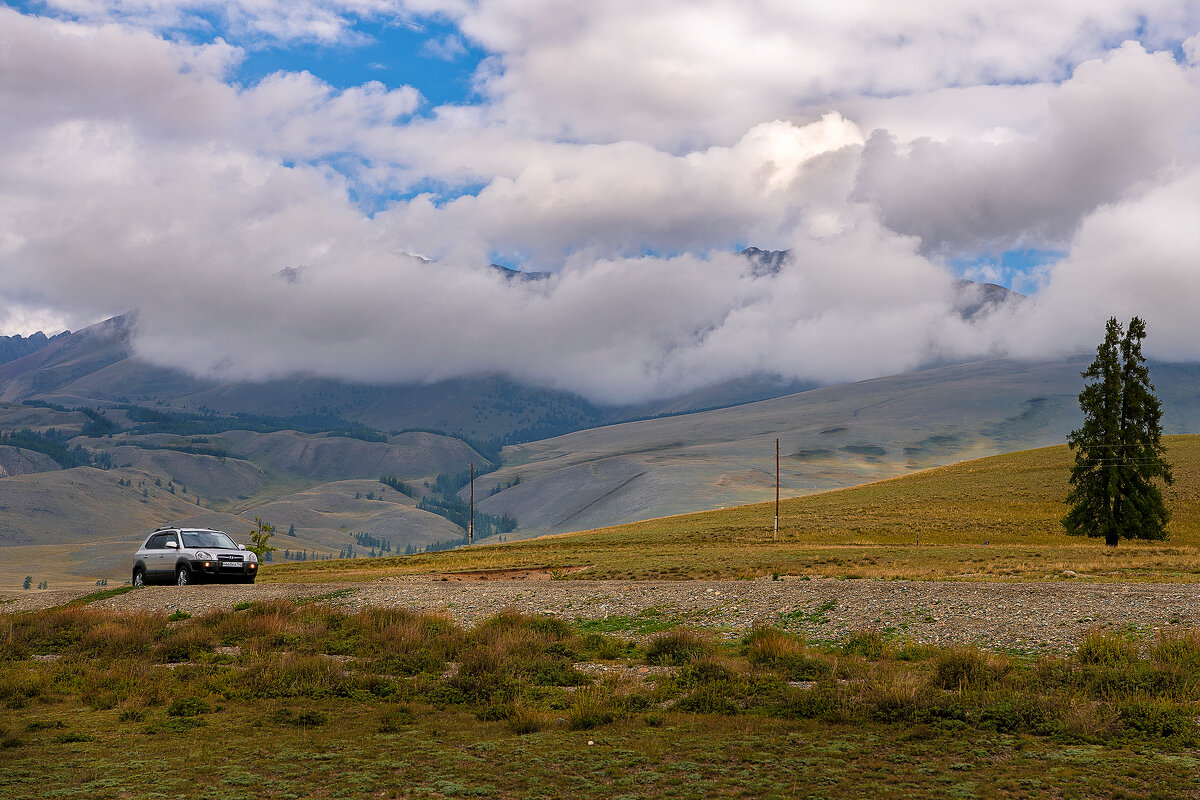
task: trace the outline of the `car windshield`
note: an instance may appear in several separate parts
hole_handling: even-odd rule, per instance
[[[183,531],[182,535],[185,548],[206,548],[237,549],[237,545],[227,534],[217,531]]]

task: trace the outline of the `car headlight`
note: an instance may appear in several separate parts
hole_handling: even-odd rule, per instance
[[[196,558],[202,560],[212,560],[213,556],[209,552],[205,551],[198,551],[196,554]]]
[[[247,552],[247,561],[252,563],[256,563],[258,559],[256,555],[251,552]]]

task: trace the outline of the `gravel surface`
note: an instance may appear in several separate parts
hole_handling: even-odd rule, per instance
[[[224,585],[148,587],[94,603],[95,608],[166,613],[178,610],[194,614],[251,601],[314,598],[350,610],[371,606],[394,606],[443,611],[467,626],[507,608],[570,619],[608,619],[619,632],[624,618],[653,618],[737,633],[761,624],[778,624],[817,640],[835,640],[860,630],[879,630],[929,643],[974,643],[988,648],[1024,651],[1070,651],[1091,628],[1122,629],[1132,625],[1145,633],[1161,628],[1200,625],[1200,585],[1089,583],[1070,579],[1044,583],[982,583],[770,578],[750,581],[606,581],[525,579],[462,580],[422,576],[379,579],[368,583]],[[62,604],[86,591],[0,592],[0,613]]]

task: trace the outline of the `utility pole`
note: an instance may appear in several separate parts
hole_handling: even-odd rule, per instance
[[[470,465],[470,515],[468,531],[468,547],[473,543],[473,523],[474,513],[473,509],[474,497],[473,487],[474,475],[474,466],[472,461]]]
[[[775,439],[776,459],[776,473],[775,512],[773,541],[777,541],[779,528],[779,495],[780,479],[779,475],[780,467],[779,444],[779,439]]]

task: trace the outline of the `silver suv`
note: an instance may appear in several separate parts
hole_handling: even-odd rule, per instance
[[[259,567],[256,555],[234,541],[224,532],[208,529],[172,527],[161,527],[152,532],[135,554],[132,573],[132,586],[140,586],[153,582],[173,583],[182,586],[207,580],[224,580],[245,583],[254,583]]]

